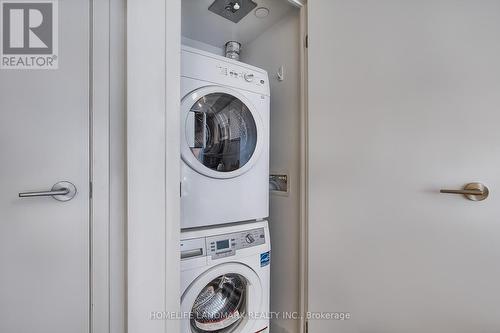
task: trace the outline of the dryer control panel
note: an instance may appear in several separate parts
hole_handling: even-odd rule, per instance
[[[243,89],[266,96],[270,96],[270,88],[268,75],[266,71],[260,68],[210,53],[185,46],[183,46],[181,56],[181,76],[201,81],[205,81],[210,84],[218,84],[238,89]]]
[[[211,256],[212,259],[222,258],[235,255],[237,250],[248,248],[265,244],[266,241],[264,228],[257,228],[255,229],[232,233],[206,237],[183,240],[181,240],[181,259],[183,260],[198,257]]]
[[[258,87],[265,87],[266,83],[267,76],[263,75],[259,73],[253,72],[243,68],[237,69],[229,67],[226,65],[220,65],[216,65],[218,73],[226,77],[232,78],[241,81],[250,85],[254,85]]]

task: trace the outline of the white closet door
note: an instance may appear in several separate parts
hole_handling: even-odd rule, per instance
[[[309,1],[309,242],[308,309],[313,312],[350,312],[351,320],[309,320],[309,332],[436,333],[500,332],[500,1],[451,0],[397,1],[393,0]],[[489,197],[483,201],[472,201],[460,194],[440,194],[440,189],[462,189],[466,183],[480,182],[490,189]]]
[[[2,24],[9,20],[10,25],[3,24],[4,31],[2,43],[2,65],[16,63],[10,59],[26,60],[24,69],[0,68],[0,332],[11,333],[37,332],[42,333],[88,333],[90,329],[90,232],[89,215],[90,209],[89,168],[89,92],[90,2],[85,0],[57,1],[0,1]],[[12,34],[7,34],[7,27],[20,33],[18,48],[13,50],[5,48],[14,40]],[[35,69],[37,64],[51,63],[58,60],[57,69]]]

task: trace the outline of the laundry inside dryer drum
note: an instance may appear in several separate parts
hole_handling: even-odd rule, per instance
[[[239,169],[249,161],[255,150],[257,143],[257,128],[252,113],[242,101],[232,95],[224,93],[211,93],[202,97],[194,103],[190,110],[194,115],[194,121],[185,123],[187,127],[194,126],[194,128],[186,128],[186,136],[194,135],[194,139],[187,137],[188,142],[194,142],[190,148],[195,157],[208,168],[221,172],[229,172]]]
[[[202,289],[195,301],[191,311],[191,326],[194,332],[214,332],[227,333],[233,331],[241,322],[245,314],[246,279],[240,275],[236,274],[226,274],[216,278]]]

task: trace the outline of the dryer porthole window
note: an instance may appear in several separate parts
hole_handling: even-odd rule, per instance
[[[186,139],[194,156],[206,167],[219,172],[229,172],[239,169],[249,161],[255,150],[257,143],[257,128],[251,112],[241,100],[234,96],[224,93],[210,93],[197,100],[190,109],[186,123]]]

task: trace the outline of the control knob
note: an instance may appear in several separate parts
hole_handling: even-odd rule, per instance
[[[245,73],[244,75],[244,79],[248,82],[252,82],[254,78],[254,74],[250,73]]]
[[[254,242],[255,240],[253,236],[251,234],[247,234],[246,237],[246,242],[250,244]]]

